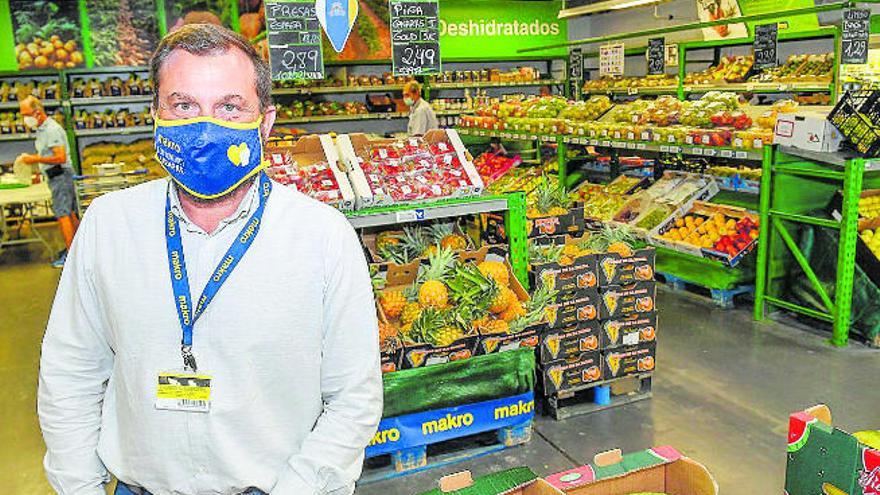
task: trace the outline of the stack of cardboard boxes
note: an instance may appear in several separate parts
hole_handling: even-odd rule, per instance
[[[548,328],[541,337],[538,358],[545,396],[567,396],[609,380],[632,375],[640,375],[652,372],[655,366],[657,317],[655,302],[656,291],[654,279],[655,252],[651,247],[632,251],[625,256],[615,253],[604,253],[583,255],[567,260],[565,264],[555,263],[532,264],[532,286],[548,285],[558,291],[556,302],[550,307]],[[577,243],[579,239],[565,237],[562,242]]]

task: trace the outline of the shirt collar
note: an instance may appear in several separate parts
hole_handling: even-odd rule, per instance
[[[246,195],[242,200],[237,208],[232,214],[220,221],[217,228],[210,234],[206,232],[200,227],[188,218],[180,203],[177,187],[173,181],[169,179],[168,195],[172,213],[176,216],[187,231],[211,237],[216,235],[230,225],[250,216],[251,212],[256,208],[258,201],[258,180],[253,180]]]

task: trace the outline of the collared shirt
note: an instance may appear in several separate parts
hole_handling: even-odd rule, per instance
[[[35,147],[38,155],[45,157],[50,157],[54,155],[53,148],[59,146],[63,146],[65,150],[66,160],[62,167],[72,169],[70,154],[68,151],[68,143],[66,133],[63,127],[52,117],[48,117],[37,129],[35,133]],[[40,168],[41,172],[45,172],[45,170],[54,165],[40,163]]]
[[[159,495],[234,494],[253,486],[274,495],[350,494],[360,473],[364,449],[375,432],[383,408],[376,315],[368,271],[357,236],[342,214],[277,183],[270,195],[257,239],[194,326],[193,349],[200,371],[213,376],[209,414],[158,410],[154,406],[158,372],[181,369],[181,332],[170,283],[164,228],[166,194],[172,193],[172,212],[179,217],[192,297],[197,298],[213,270],[259,202],[253,188],[236,211],[209,235],[187,219],[166,179],[102,196],[91,204],[81,224],[63,272],[43,344],[38,399],[40,421],[47,447],[45,466],[50,483],[60,494],[99,495],[110,471],[121,480]]]
[[[439,124],[436,115],[428,102],[422,98],[411,107],[410,111],[407,131],[409,135],[422,135],[426,133],[430,130],[439,128]]]

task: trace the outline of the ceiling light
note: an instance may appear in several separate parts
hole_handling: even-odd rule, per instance
[[[610,11],[658,3],[665,0],[607,0],[583,6],[560,10],[558,18],[562,19],[576,17]]]

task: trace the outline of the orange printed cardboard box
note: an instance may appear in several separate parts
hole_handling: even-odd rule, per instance
[[[603,377],[601,358],[599,351],[588,351],[564,360],[555,361],[542,365],[542,376],[544,387],[544,394],[549,396],[568,391],[590,383],[601,381]]]

